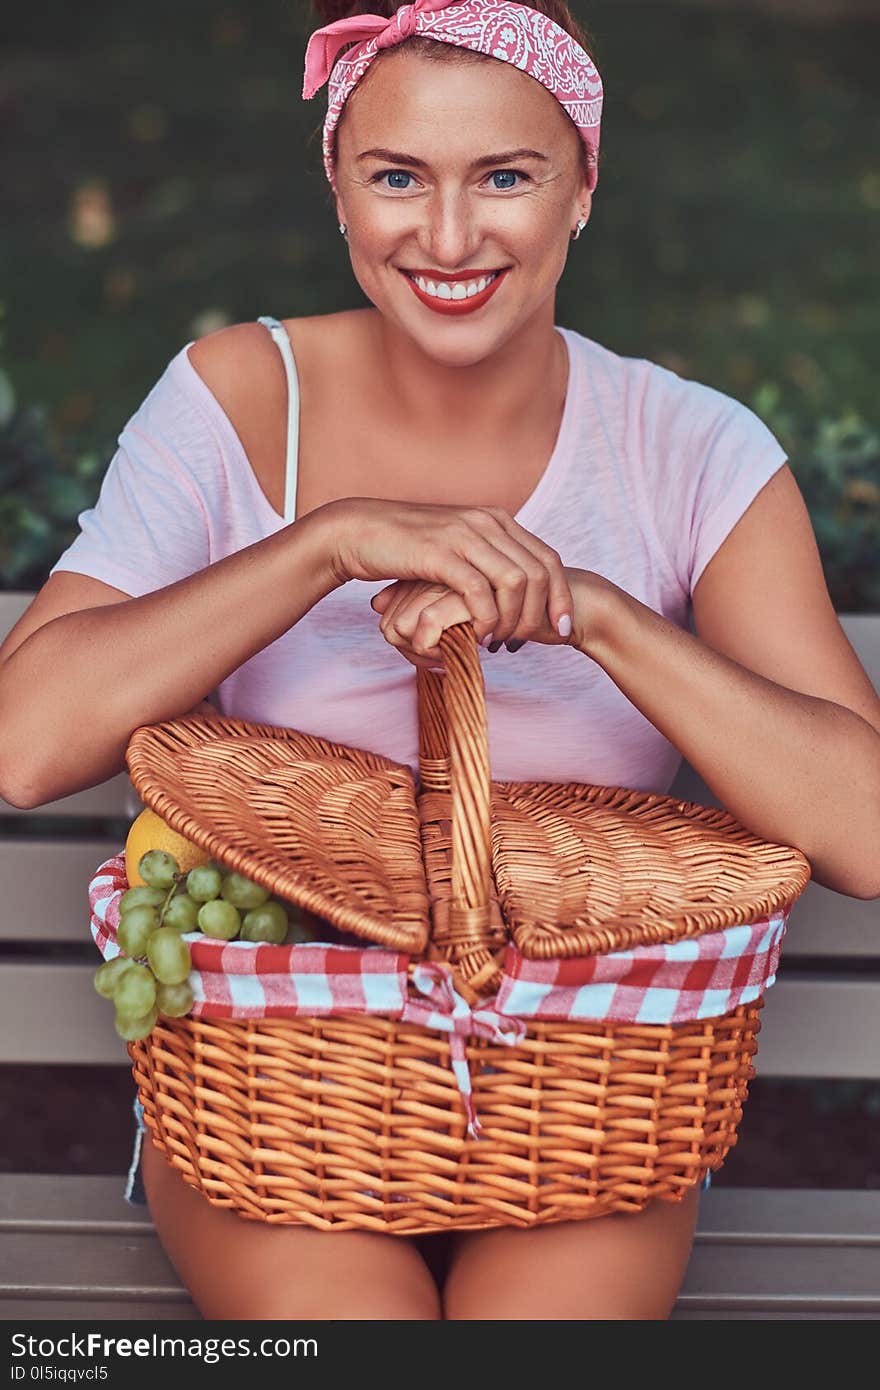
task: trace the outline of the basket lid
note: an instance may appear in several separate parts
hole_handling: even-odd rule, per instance
[[[492,788],[493,866],[506,921],[515,945],[524,956],[535,960],[603,955],[650,944],[669,943],[759,921],[788,910],[810,881],[810,864],[799,850],[758,839],[725,810],[684,801],[662,794],[586,784],[497,783]]]
[[[191,715],[134,730],[125,753],[131,779],[142,800],[175,830],[225,864],[282,897],[359,936],[413,954],[423,954],[429,939],[430,908],[420,840],[414,781],[409,768],[377,754],[347,747],[294,730],[223,717]]]

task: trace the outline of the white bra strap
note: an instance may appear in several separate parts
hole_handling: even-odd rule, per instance
[[[275,318],[263,315],[257,321],[267,328],[280,351],[285,367],[288,384],[288,408],[286,470],[284,516],[288,524],[296,520],[296,494],[297,488],[299,421],[300,408],[298,375],[289,337],[283,325]]]

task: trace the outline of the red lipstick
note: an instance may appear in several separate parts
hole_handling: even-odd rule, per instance
[[[489,301],[504,279],[508,268],[495,273],[495,278],[479,293],[469,298],[455,300],[438,298],[422,291],[410,276],[415,273],[422,274],[422,272],[408,272],[402,271],[416,296],[425,306],[437,313],[449,315],[458,315],[470,313],[480,308]],[[444,275],[425,273],[422,278],[432,279],[435,283],[439,280],[450,282],[473,280],[479,278],[479,274],[472,271],[464,274]]]

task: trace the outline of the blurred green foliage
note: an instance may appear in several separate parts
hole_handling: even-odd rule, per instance
[[[35,589],[76,531],[75,512],[93,501],[117,434],[178,348],[211,328],[268,313],[284,316],[332,312],[366,303],[350,269],[319,158],[323,98],[305,104],[298,98],[309,9],[301,0],[156,0],[148,7],[88,0],[75,7],[48,0],[33,12],[17,6],[5,20],[7,40],[0,66],[0,119],[8,133],[1,242],[7,321],[0,400],[0,586]],[[880,419],[875,366],[880,314],[880,266],[876,253],[880,200],[880,104],[876,79],[877,22],[852,19],[824,27],[735,7],[588,0],[573,7],[592,30],[606,91],[600,180],[588,229],[572,249],[558,292],[557,320],[625,355],[649,358],[742,400],[762,416],[786,448],[811,515],[835,608],[849,613],[880,608]]]
[[[779,387],[769,384],[757,390],[751,405],[766,421],[790,456],[809,511],[830,593],[838,612],[880,612],[880,431],[854,411],[847,411],[836,417],[820,416],[813,422],[781,407]]]
[[[50,445],[45,407],[35,405],[12,409],[0,427],[0,587],[26,590],[39,587],[66,542],[63,538],[77,534],[76,517],[95,500],[107,460],[94,450],[72,456],[62,443],[54,448]]]
[[[59,539],[76,530],[77,513],[93,504],[107,461],[98,450],[71,451],[68,441],[53,438],[46,408],[39,404],[19,405],[8,373],[0,368],[0,577],[3,587],[25,589],[38,586],[58,552]]]

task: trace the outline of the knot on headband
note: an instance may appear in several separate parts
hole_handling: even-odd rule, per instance
[[[587,152],[589,191],[595,189],[603,92],[600,75],[586,51],[562,28],[544,14],[510,0],[417,0],[399,7],[391,18],[374,14],[355,15],[334,22],[313,32],[306,47],[303,98],[311,99],[325,83],[329,82],[328,112],[324,123],[323,148],[325,171],[335,191],[335,177],[332,138],[346,100],[378,54],[417,33],[452,46],[464,47],[511,64],[540,82],[559,101],[577,129]],[[354,41],[354,45],[340,58],[340,50]]]
[[[416,3],[409,3],[401,6],[396,12],[391,23],[396,23],[397,33],[401,42],[416,32]],[[378,44],[380,48],[389,46],[397,40],[389,35],[390,31],[386,30],[379,38]]]
[[[416,32],[419,12],[441,10],[455,4],[457,0],[414,0],[414,3],[402,5],[390,19],[376,14],[354,15],[334,22],[315,31],[311,36],[306,49],[303,98],[310,100],[329,78],[340,49],[350,42],[376,37],[376,52],[400,43]]]

